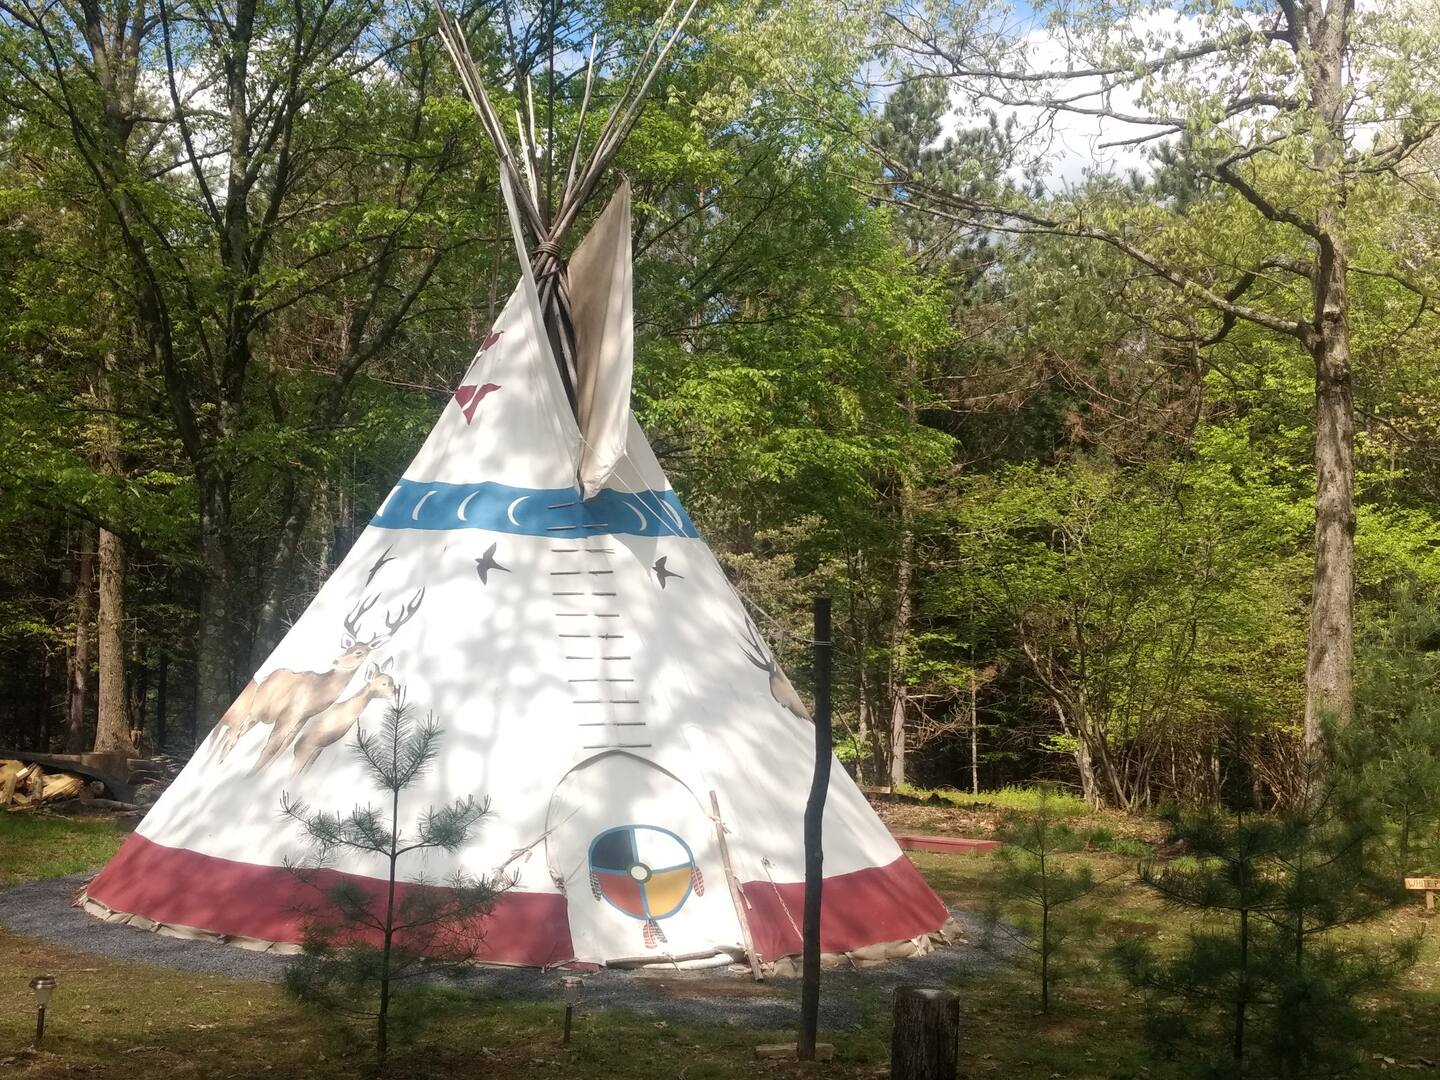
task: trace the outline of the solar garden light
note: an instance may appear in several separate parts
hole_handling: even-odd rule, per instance
[[[57,985],[54,975],[36,975],[29,984],[35,997],[37,1008],[37,1013],[35,1045],[39,1046],[43,1037],[45,1021],[46,1007]]]
[[[565,1012],[562,1045],[569,1045],[571,1041],[572,1022],[574,1010],[581,1004],[583,993],[583,980],[576,976],[564,976],[561,980],[561,988],[565,1004]]]

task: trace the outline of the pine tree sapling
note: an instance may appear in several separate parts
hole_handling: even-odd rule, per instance
[[[1141,865],[1140,880],[1173,906],[1196,917],[1178,953],[1161,954],[1148,942],[1126,941],[1117,948],[1118,965],[1130,984],[1147,994],[1147,1031],[1153,1040],[1196,1064],[1204,1075],[1303,1077],[1328,1064],[1341,1064],[1352,1051],[1359,996],[1392,980],[1415,959],[1414,941],[1387,948],[1346,946],[1333,931],[1369,920],[1383,908],[1385,889],[1368,864],[1368,826],[1344,811],[1345,804],[1326,789],[1308,805],[1285,815],[1267,816],[1212,810],[1170,813],[1171,839],[1187,852],[1184,860]]]
[[[1420,601],[1403,588],[1392,599],[1390,617],[1360,651],[1357,688],[1357,723],[1334,735],[1333,757],[1350,782],[1349,798],[1368,804],[1381,820],[1384,843],[1392,854],[1395,876],[1440,873],[1440,700],[1434,690],[1440,678],[1440,621],[1434,601]]]
[[[1090,912],[1077,905],[1101,888],[1090,865],[1067,857],[1081,848],[1081,840],[1056,812],[1049,789],[1043,789],[1037,810],[1026,814],[1011,813],[1002,817],[995,834],[1002,844],[997,853],[996,896],[988,913],[989,935],[993,943],[997,930],[1015,944],[1017,960],[1037,975],[1042,1013],[1049,1011],[1053,986],[1066,972],[1072,956],[1068,946],[1070,936],[1085,925]]]
[[[310,845],[310,856],[294,871],[321,893],[321,900],[306,915],[303,955],[287,970],[287,986],[297,997],[375,1022],[377,1060],[383,1065],[388,1049],[390,1019],[397,992],[419,979],[462,973],[477,956],[483,940],[483,920],[510,881],[455,874],[441,887],[418,880],[397,882],[401,859],[432,849],[454,854],[465,845],[474,827],[488,814],[488,802],[467,797],[441,807],[429,806],[418,815],[411,834],[401,828],[401,794],[425,773],[437,755],[442,730],[432,713],[417,725],[402,697],[390,706],[378,734],[358,729],[353,749],[389,802],[381,808],[358,806],[344,814],[327,814],[285,794],[282,811],[295,821]],[[347,877],[334,882],[313,873],[341,851],[385,859],[388,875],[371,883]],[[419,1010],[411,1008],[407,1015],[417,1020]]]

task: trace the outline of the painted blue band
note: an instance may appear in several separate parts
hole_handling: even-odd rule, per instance
[[[671,536],[699,538],[695,527],[672,490],[623,493],[607,489],[583,503],[574,489],[541,489],[519,488],[496,483],[454,484],[400,480],[370,524],[381,528],[431,530],[480,529],[496,532],[567,539],[596,535],[619,534],[656,537]]]

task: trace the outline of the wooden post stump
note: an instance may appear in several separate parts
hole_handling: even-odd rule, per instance
[[[899,987],[894,991],[892,1021],[891,1080],[956,1080],[958,1065],[959,999],[954,992],[941,989],[914,987]]]

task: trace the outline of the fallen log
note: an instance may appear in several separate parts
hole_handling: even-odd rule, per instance
[[[70,814],[84,813],[92,810],[102,810],[120,813],[139,813],[142,808],[136,804],[103,798],[90,798],[61,804],[53,808],[55,813]]]

